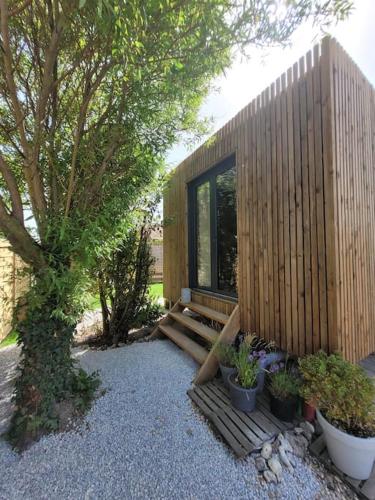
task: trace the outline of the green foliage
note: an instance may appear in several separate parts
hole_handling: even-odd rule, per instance
[[[151,297],[156,300],[159,299],[163,299],[164,295],[163,294],[163,283],[152,283],[149,288],[149,292],[150,296]]]
[[[282,400],[286,400],[298,395],[299,393],[301,382],[300,378],[294,369],[286,364],[275,372],[270,371],[269,378],[270,381],[268,386],[271,394],[276,398]]]
[[[234,364],[237,370],[237,379],[241,387],[250,389],[251,388],[255,388],[257,383],[257,378],[259,371],[259,364],[258,360],[254,359],[250,361],[249,359],[250,351],[250,346],[244,343],[242,343],[239,349],[234,358]]]
[[[17,343],[18,335],[18,333],[14,330],[12,330],[0,343],[0,348],[6,347]]]
[[[16,410],[12,418],[11,425],[8,435],[9,441],[17,447],[22,448],[27,445],[28,441],[36,439],[44,432],[56,430],[59,426],[58,403],[65,400],[71,400],[74,407],[78,410],[82,410],[87,407],[98,385],[97,375],[88,375],[82,370],[77,370],[71,357],[70,347],[75,325],[54,315],[54,308],[55,298],[51,297],[48,301],[46,300],[41,308],[34,307],[28,310],[24,319],[18,323],[19,341],[22,348],[22,352],[14,399]],[[36,282],[32,287],[39,286]]]
[[[155,196],[152,196],[150,205],[146,203],[141,211],[133,213],[132,217],[129,221],[129,228],[121,243],[111,256],[98,261],[98,274],[100,297],[103,316],[103,336],[108,343],[117,343],[121,340],[126,341],[131,328],[143,326],[151,326],[162,314],[162,309],[150,296],[150,284],[152,268],[154,261],[151,252],[150,234],[153,221],[156,203]]]
[[[303,384],[301,390],[302,397],[310,404],[320,409],[326,418],[336,426],[352,434],[360,436],[375,436],[375,409],[374,405],[375,391],[374,384],[361,367],[344,360],[340,354],[334,354],[328,355],[321,351],[315,354],[307,356],[299,361],[301,372],[303,376]]]
[[[89,375],[81,368],[76,371],[76,372],[72,382],[72,395],[74,402],[75,406],[81,413],[87,410],[90,406],[96,392],[100,385],[99,375],[97,371]]]
[[[234,367],[235,365],[236,350],[235,349],[232,345],[219,342],[217,342],[214,347],[215,351],[215,354],[218,359],[220,364],[224,366],[230,367]]]

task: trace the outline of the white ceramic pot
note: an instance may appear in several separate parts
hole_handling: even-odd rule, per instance
[[[189,288],[182,288],[181,291],[181,301],[186,304],[191,302],[191,289]]]
[[[353,436],[338,429],[329,423],[317,409],[317,419],[323,430],[326,444],[330,457],[337,468],[349,476],[356,479],[363,480],[368,479],[371,474],[375,458],[375,437],[371,438],[362,438]]]

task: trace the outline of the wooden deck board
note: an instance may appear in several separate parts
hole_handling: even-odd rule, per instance
[[[215,342],[219,336],[218,332],[194,319],[186,314],[178,312],[172,312],[168,314],[170,317],[179,323],[193,331],[199,335],[204,339],[211,343]]]
[[[208,352],[205,348],[198,344],[182,333],[171,326],[163,324],[159,325],[160,330],[176,344],[181,348],[192,356],[199,364],[203,364],[207,358]]]
[[[238,458],[242,458],[254,451],[259,450],[266,441],[270,441],[275,437],[283,430],[292,428],[294,424],[287,424],[279,421],[270,413],[268,400],[263,395],[257,396],[257,406],[254,412],[247,413],[237,410],[231,406],[228,391],[218,379],[216,379],[203,385],[197,386],[187,391],[192,400],[213,425],[229,446]]]
[[[203,316],[211,319],[225,325],[229,318],[229,316],[225,314],[215,310],[203,305],[196,303],[192,302],[190,303],[183,303],[182,305],[191,310]]]
[[[375,500],[375,465],[369,480],[359,480],[352,478],[336,468],[330,459],[328,454],[323,435],[321,435],[311,443],[310,448],[311,453],[320,461],[325,465],[325,467],[341,478],[348,486],[354,490],[357,495],[368,500]]]

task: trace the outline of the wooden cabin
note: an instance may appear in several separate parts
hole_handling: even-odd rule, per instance
[[[356,362],[375,350],[375,91],[356,65],[336,41],[327,37],[303,57],[174,170],[164,198],[164,295],[174,306],[159,329],[192,355],[203,365],[196,380],[200,382],[209,379],[216,370],[213,356],[197,337],[203,337],[209,344],[219,338],[230,342],[239,330],[256,333],[268,340],[274,340],[279,347],[300,356],[320,350],[341,351],[348,360]],[[187,312],[179,299],[183,286],[192,288],[190,311],[223,326],[215,329],[208,321],[202,322]]]

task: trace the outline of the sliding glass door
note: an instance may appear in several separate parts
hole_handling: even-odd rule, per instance
[[[190,287],[209,290],[223,294],[236,296],[236,288],[237,249],[236,184],[235,157],[233,155],[189,184],[189,255]]]

